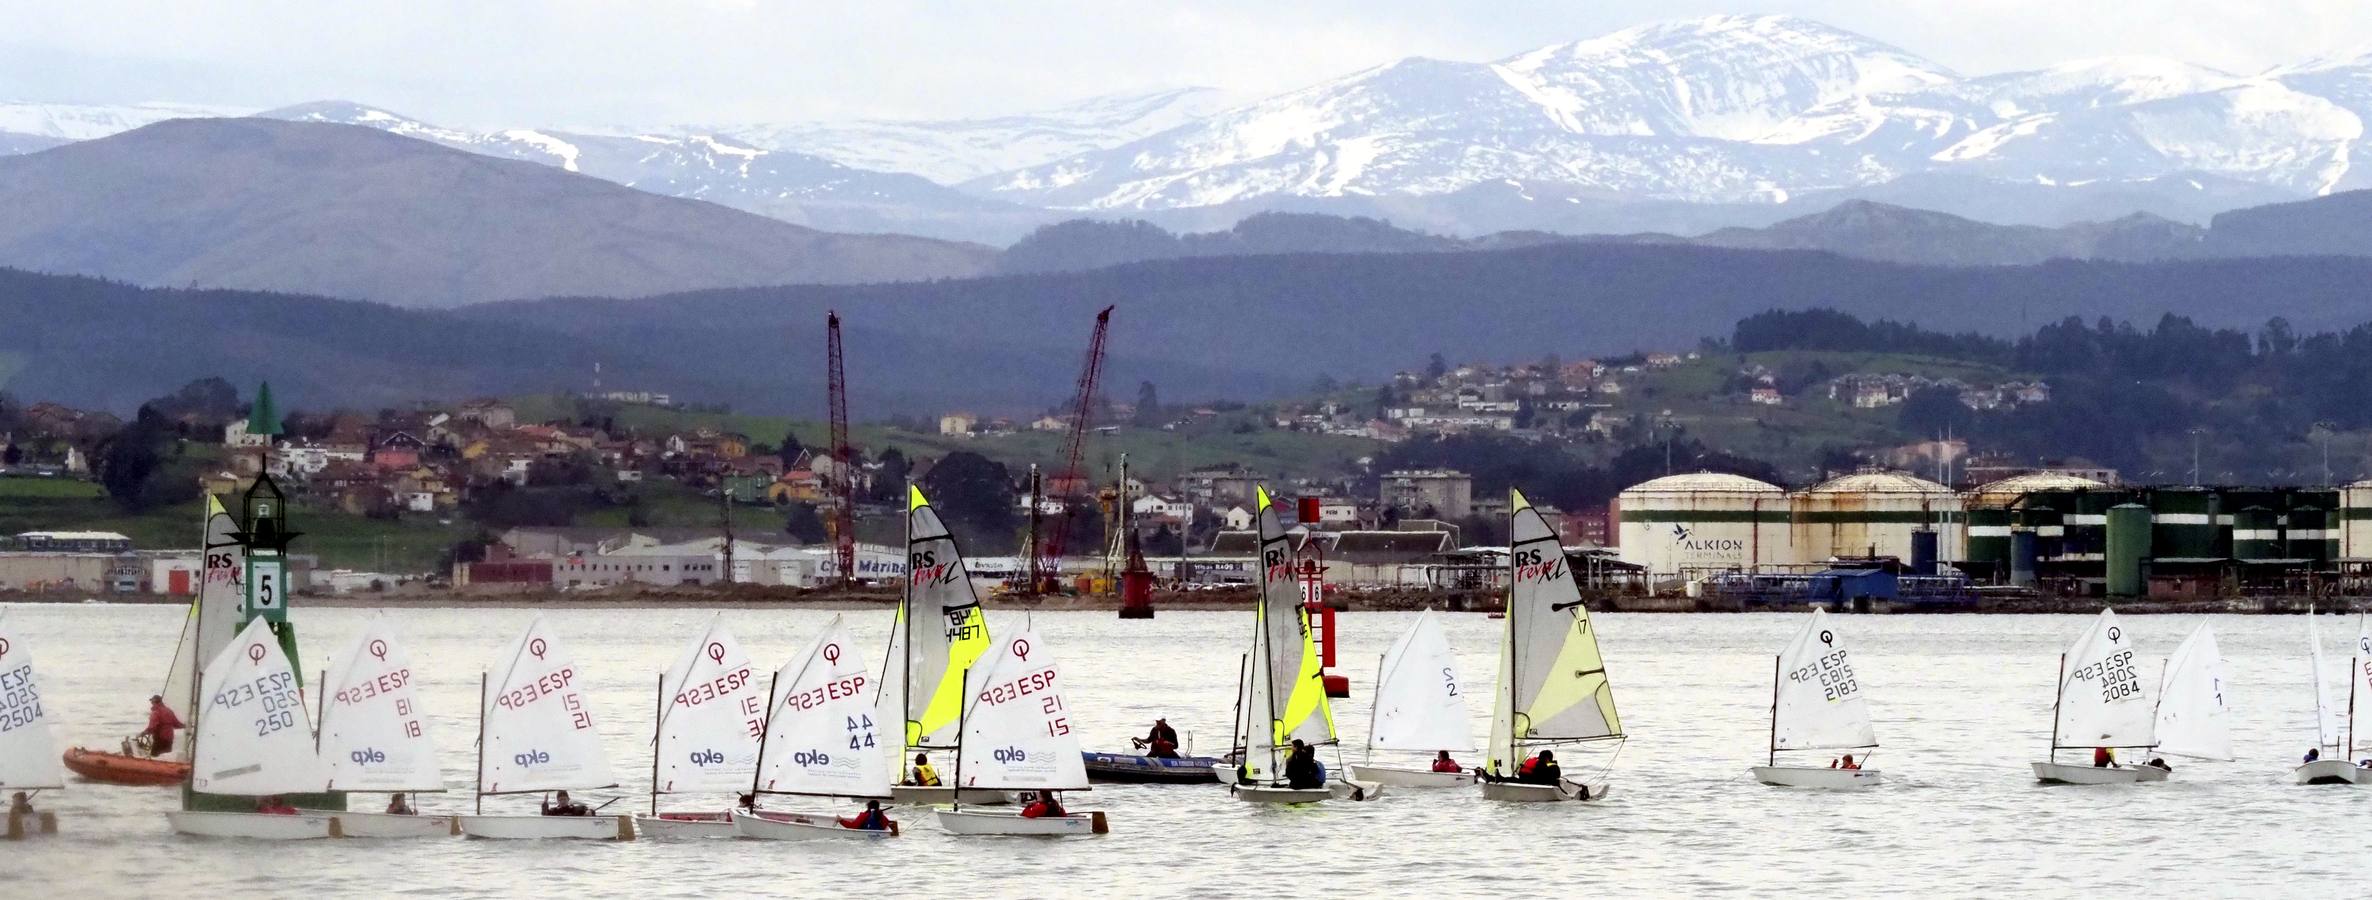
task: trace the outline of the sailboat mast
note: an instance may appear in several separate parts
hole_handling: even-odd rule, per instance
[[[2363,663],[2361,657],[2351,659],[2350,676],[2349,715],[2348,729],[2342,754],[2343,759],[2353,753],[2355,745],[2354,736],[2356,722],[2355,709],[2355,697],[2357,689],[2357,682],[2361,680],[2361,674],[2359,670]]]
[[[951,808],[960,809],[963,782],[962,769],[964,753],[963,748],[965,737],[964,723],[970,702],[960,702],[958,706],[955,757],[951,798]],[[969,684],[969,665],[962,674],[965,701],[972,699]]]
[[[1519,648],[1522,644],[1515,590],[1517,579],[1517,556],[1511,543],[1507,559],[1507,581],[1504,606],[1507,626],[1504,630],[1504,650],[1508,660],[1508,680],[1501,688],[1508,704],[1509,716],[1508,742],[1503,757],[1512,772],[1521,770],[1519,729],[1516,718],[1521,714],[1515,708],[1516,687],[1521,684]],[[1507,520],[1508,532],[1512,539],[1515,517],[1512,508]]]
[[[2058,676],[2055,686],[2055,691],[2052,722],[2053,726],[2050,753],[2050,760],[2055,763],[2059,744],[2060,709],[2064,699],[2064,686],[2066,655],[2064,652],[2060,657]]]
[[[905,740],[908,722],[912,721],[911,698],[912,678],[911,659],[913,651],[913,621],[915,613],[912,601],[914,586],[914,562],[912,530],[913,514],[910,508],[905,516],[904,532],[907,557],[902,587],[900,617],[903,631],[900,635],[901,652],[897,657],[896,663],[900,668],[901,702],[899,706],[901,746],[898,765],[902,773],[904,765]],[[913,489],[910,480],[907,485],[910,496]]]
[[[779,671],[769,676],[769,696],[766,719],[762,725],[751,790],[751,810],[755,811],[755,798],[758,794],[764,770],[764,759],[768,736],[771,734],[771,718],[776,708]]]
[[[1379,713],[1380,702],[1371,702],[1370,713],[1370,723],[1366,736],[1363,762],[1372,762],[1373,744],[1373,732]],[[1371,690],[1371,694],[1379,697],[1385,674],[1385,656],[1379,654],[1378,675],[1374,686]]]
[[[1783,655],[1774,656],[1774,671],[1769,746],[1766,765],[1775,766],[1777,712],[1783,665]]]
[[[651,815],[657,816],[657,797],[659,792],[660,754],[660,744],[665,708],[665,694],[664,689],[665,673],[661,672],[657,677],[654,708],[654,735],[649,798]]]
[[[480,729],[477,742],[477,748],[475,814],[482,814],[485,783],[484,772],[486,720],[487,673],[481,672]]]
[[[1245,712],[1246,679],[1249,675],[1248,664],[1249,654],[1240,654],[1239,659],[1239,676],[1233,713],[1231,717],[1231,742],[1236,745],[1230,749],[1237,753],[1239,768],[1245,761],[1244,754],[1248,754],[1249,746],[1249,732],[1243,720]]]

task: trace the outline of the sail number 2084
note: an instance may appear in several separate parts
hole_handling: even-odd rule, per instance
[[[2142,688],[2133,659],[2133,650],[2123,650],[2110,655],[2100,661],[2078,668],[2071,673],[2072,679],[2079,682],[2098,682],[2103,703],[2142,696]]]

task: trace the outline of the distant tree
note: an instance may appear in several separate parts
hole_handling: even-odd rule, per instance
[[[16,466],[20,464],[24,457],[24,453],[12,439],[4,448],[0,450],[0,465]]]
[[[1181,556],[1184,552],[1184,538],[1166,523],[1158,528],[1151,537],[1144,539],[1141,545],[1142,552],[1149,556]]]
[[[1387,415],[1387,411],[1398,403],[1398,399],[1392,384],[1386,383],[1377,387],[1373,402],[1374,410],[1372,414],[1374,418],[1383,418]]]
[[[805,452],[805,448],[798,437],[795,430],[786,430],[778,446],[778,456],[786,470],[794,466],[799,456]]]
[[[134,421],[104,441],[94,462],[101,485],[118,507],[128,512],[140,512],[148,509],[145,490],[150,480],[161,468],[160,445],[171,432],[171,426],[152,406],[144,404],[139,410]]]
[[[990,552],[992,544],[998,549],[1008,548],[1019,519],[1016,494],[1008,468],[973,451],[956,451],[939,460],[924,478],[923,487],[942,518],[972,552]]]
[[[1425,371],[1425,376],[1428,382],[1437,382],[1447,374],[1449,368],[1442,353],[1436,352],[1430,355]]]
[[[1158,427],[1164,420],[1156,387],[1150,380],[1141,381],[1137,392],[1136,405],[1133,418],[1133,424],[1139,427]]]
[[[1897,417],[1899,429],[1905,433],[1925,438],[1947,432],[1959,435],[1970,434],[1977,413],[1961,402],[1957,391],[1944,387],[1931,387],[1913,391],[1903,403]]]
[[[876,458],[878,468],[873,477],[871,489],[867,496],[872,502],[895,504],[900,501],[911,471],[911,465],[907,457],[895,447],[886,447]]]
[[[816,506],[810,503],[799,503],[789,509],[784,531],[802,544],[815,544],[829,540],[829,531]]]

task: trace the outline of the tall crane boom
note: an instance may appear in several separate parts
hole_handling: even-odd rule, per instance
[[[840,581],[844,586],[855,581],[854,484],[855,456],[849,444],[849,427],[841,329],[836,311],[831,311],[827,319],[828,349],[828,381],[830,432],[830,452],[833,462],[833,485],[835,504],[832,533]]]
[[[1104,358],[1109,319],[1114,307],[1108,306],[1098,313],[1081,371],[1070,411],[1072,419],[1065,445],[1063,467],[1055,474],[1056,493],[1064,502],[1063,522],[1046,541],[1045,554],[1058,560],[1063,553],[1066,540],[1075,523],[1078,509],[1091,498],[1092,492],[1086,489],[1087,475],[1081,468],[1085,438],[1090,429],[1095,392]]]

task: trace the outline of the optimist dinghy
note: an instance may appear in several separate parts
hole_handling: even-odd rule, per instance
[[[65,774],[42,698],[42,685],[28,646],[12,634],[0,612],[0,802],[20,791],[31,793],[63,788]],[[57,832],[56,814],[44,810],[21,816],[0,810],[0,839],[18,839]]]
[[[297,676],[267,618],[258,615],[202,669],[204,703],[196,714],[191,788],[198,793],[258,797],[322,791],[330,775],[317,756],[316,739]],[[275,840],[339,837],[336,819],[330,813],[282,814],[177,810],[166,813],[175,832],[189,836]]]
[[[1442,772],[1424,768],[1378,765],[1371,760],[1375,749],[1433,754],[1443,751],[1471,753],[1475,749],[1462,687],[1455,671],[1451,650],[1436,613],[1428,608],[1380,659],[1366,747],[1369,761],[1349,767],[1352,779],[1398,787],[1421,788],[1459,787],[1473,784],[1474,776],[1465,770]]]
[[[2372,748],[2357,742],[2355,733],[2359,712],[2372,688],[2372,633],[2360,628],[2355,650],[2348,665],[2349,694],[2344,729],[2338,719],[2324,677],[2323,647],[2315,617],[2310,609],[2309,617],[2310,659],[2315,718],[2317,725],[2317,759],[2298,765],[2293,774],[2296,783],[2304,785],[2347,785],[2372,783],[2372,770],[2358,765],[2352,757],[2354,752]]]
[[[556,839],[633,840],[632,819],[621,815],[560,816],[483,814],[484,797],[617,787],[584,687],[584,677],[539,615],[496,661],[494,668],[483,677],[477,785],[477,813],[460,818],[461,831],[470,837],[490,839]]]
[[[1007,791],[1059,792],[1090,790],[1089,781],[1064,694],[1065,684],[1048,643],[1034,632],[1024,631],[995,650],[983,668],[965,674],[966,701],[960,714],[955,782],[965,788],[983,787]],[[1105,814],[1101,810],[1027,816],[1038,804],[1018,811],[966,809],[960,800],[953,807],[936,810],[941,826],[953,834],[1057,836],[1103,834],[1109,831]]]
[[[2062,656],[2049,760],[2030,763],[2038,781],[2048,784],[2123,784],[2166,780],[2170,772],[2157,766],[2071,764],[2058,762],[2059,750],[2129,749],[2146,751],[2154,746],[2155,710],[2145,681],[2141,678],[2134,645],[2111,609],[2105,608]]]
[[[1775,660],[1771,731],[1766,764],[1751,769],[1757,781],[1769,785],[1853,790],[1876,786],[1882,779],[1878,769],[1848,768],[1833,761],[1829,766],[1778,765],[1777,754],[1784,751],[1864,751],[1878,746],[1863,690],[1840,635],[1833,630],[1824,610],[1816,608],[1793,640]]]
[[[319,741],[320,755],[330,774],[330,790],[360,793],[420,793],[446,790],[432,734],[413,687],[414,669],[383,615],[375,617],[326,678]],[[322,811],[337,818],[344,836],[360,838],[407,838],[459,835],[458,816],[393,814],[381,812]]]
[[[766,710],[750,659],[723,624],[720,614],[659,679],[649,813],[634,817],[638,835],[645,838],[736,837],[739,833],[727,810],[661,812],[657,805],[660,794],[697,793],[725,795],[743,790],[753,779]]]
[[[837,614],[804,652],[776,671],[769,684],[767,712],[750,790],[753,796],[802,796],[884,801],[891,799],[889,763],[876,723],[878,686]],[[835,816],[823,813],[735,810],[729,819],[740,836],[771,840],[848,840],[897,836],[899,829],[893,821],[885,831],[844,827]]]

